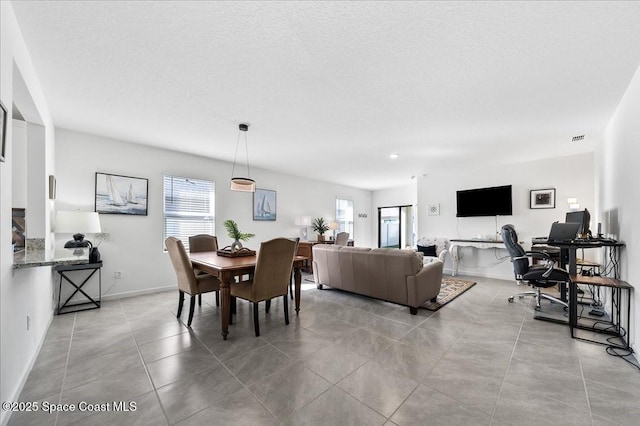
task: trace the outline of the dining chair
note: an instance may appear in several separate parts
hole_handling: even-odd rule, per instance
[[[341,232],[336,235],[336,236],[334,244],[337,246],[346,246],[348,243],[349,235],[351,235],[347,232]]]
[[[261,243],[253,276],[230,287],[230,295],[252,302],[255,336],[259,336],[258,302],[268,301],[279,296],[283,297],[285,324],[289,324],[287,292],[297,245],[296,241],[286,238],[277,238]]]
[[[207,234],[197,234],[189,237],[189,250],[191,253],[213,251],[218,251],[218,246],[217,237]],[[216,291],[215,294],[216,306],[219,306],[219,291]],[[196,268],[196,275],[201,275],[206,273]],[[198,302],[200,306],[202,298],[200,293],[198,296]]]
[[[220,290],[220,281],[214,276],[207,274],[201,274],[197,275],[192,265],[182,241],[174,237],[169,237],[165,240],[165,244],[175,271],[177,279],[179,294],[179,301],[177,313],[178,319],[181,315],[184,301],[184,293],[191,295],[190,304],[190,308],[187,326],[191,326],[194,312],[196,296],[208,292]]]

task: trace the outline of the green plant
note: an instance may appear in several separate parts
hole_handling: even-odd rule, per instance
[[[239,241],[246,241],[255,236],[255,234],[251,233],[243,233],[238,229],[238,225],[232,220],[229,219],[224,222],[224,225],[228,233],[228,236],[233,239]]]
[[[324,233],[330,229],[328,225],[322,217],[317,217],[312,223],[312,229],[320,235],[324,235]]]

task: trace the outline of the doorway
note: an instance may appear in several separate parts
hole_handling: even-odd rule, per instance
[[[378,247],[383,248],[401,248],[414,245],[415,234],[414,227],[414,207],[410,205],[399,206],[383,207],[378,208]]]

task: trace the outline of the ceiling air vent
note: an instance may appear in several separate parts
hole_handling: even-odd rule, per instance
[[[572,142],[575,142],[584,140],[585,136],[586,135],[580,135],[572,137]]]

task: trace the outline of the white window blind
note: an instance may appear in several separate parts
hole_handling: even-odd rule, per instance
[[[188,237],[198,234],[206,234],[215,235],[215,183],[211,181],[173,176],[164,176],[164,236],[163,240],[170,236],[178,238],[182,241],[186,249],[189,250]]]

